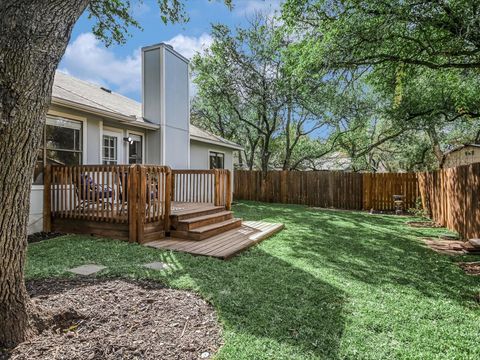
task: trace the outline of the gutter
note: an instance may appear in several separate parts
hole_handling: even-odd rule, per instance
[[[157,124],[137,121],[134,115],[130,116],[126,116],[115,112],[100,109],[86,105],[71,101],[55,97],[53,97],[51,103],[57,105],[63,106],[82,111],[92,114],[104,117],[111,119],[117,120],[119,123],[150,130],[159,130],[161,125]]]
[[[219,141],[215,141],[207,139],[193,135],[190,135],[190,140],[193,140],[205,143],[207,143],[232,149],[237,150],[243,151],[244,149],[242,146],[233,144],[224,143]]]

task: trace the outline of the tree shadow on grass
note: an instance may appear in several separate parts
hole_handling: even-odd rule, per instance
[[[259,358],[260,354],[264,354],[265,358],[306,358],[311,356],[332,359],[338,358],[338,350],[344,327],[343,306],[346,297],[343,292],[309,273],[261,250],[257,249],[254,256],[240,256],[228,261],[214,260],[202,257],[176,257],[177,265],[184,265],[185,272],[194,282],[199,291],[214,304],[227,332],[234,332],[236,338],[241,337],[247,339],[248,347],[243,346],[239,348],[238,343],[227,341],[222,353],[230,358]],[[172,276],[183,276],[180,271]]]
[[[473,285],[478,285],[478,280],[464,276],[460,268],[452,265],[452,259],[445,255],[440,255],[425,247],[416,237],[445,232],[445,229],[417,229],[408,227],[404,224],[408,219],[392,215],[388,216],[371,215],[367,213],[343,211],[316,210],[301,206],[270,204],[263,204],[246,202],[239,205],[239,209],[249,219],[261,220],[263,214],[267,220],[286,222],[286,229],[279,239],[290,250],[288,256],[316,267],[326,267],[343,277],[358,280],[371,285],[393,284],[412,288],[426,296],[437,298],[439,294],[463,304],[471,302]]]

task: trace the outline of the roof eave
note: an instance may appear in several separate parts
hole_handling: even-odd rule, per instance
[[[242,151],[245,149],[241,146],[236,144],[229,144],[221,142],[203,138],[198,136],[192,135],[190,135],[190,139],[193,140],[197,141],[211,144],[224,147]]]
[[[156,124],[148,123],[143,123],[136,120],[131,116],[126,116],[118,113],[100,109],[86,105],[56,97],[52,97],[52,104],[64,106],[86,112],[92,114],[116,120],[123,124],[129,125],[145,129],[156,130],[160,128],[160,125]]]

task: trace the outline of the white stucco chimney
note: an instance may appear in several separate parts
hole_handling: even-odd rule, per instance
[[[146,142],[147,147],[146,156],[146,162],[150,164],[157,164],[168,165],[175,169],[189,169],[190,152],[189,129],[190,120],[189,97],[189,61],[173,49],[171,45],[161,43],[142,48],[142,115],[146,120],[160,125],[160,130],[148,132]]]

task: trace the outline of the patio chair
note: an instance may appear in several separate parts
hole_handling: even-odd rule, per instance
[[[128,173],[125,173],[125,176],[120,176],[123,174],[119,174],[119,176],[121,187],[121,191],[119,195],[119,198],[122,203],[127,203],[128,201]],[[156,185],[154,189],[150,192],[150,199],[154,199],[156,195],[158,192],[158,186]],[[148,192],[146,195],[146,200],[148,200]]]
[[[101,200],[103,207],[107,206],[107,208],[113,206],[114,190],[109,187],[100,185],[95,183],[91,176],[87,174],[80,174],[80,184],[78,184],[78,181],[74,181],[76,195],[79,201],[77,208],[87,208],[96,205],[98,200]]]

